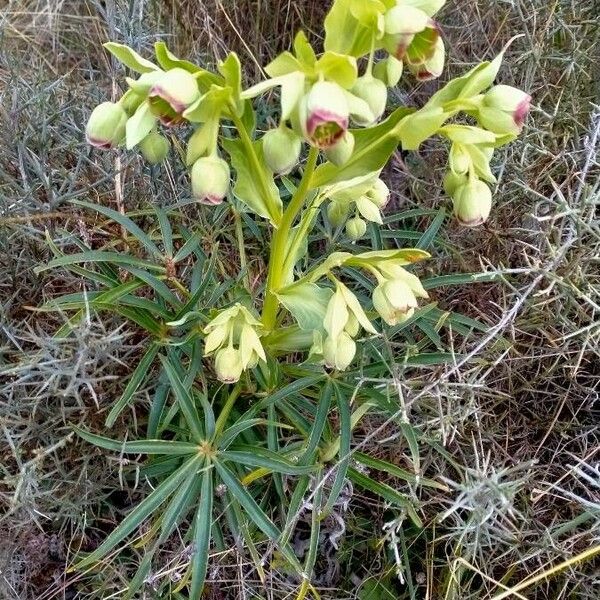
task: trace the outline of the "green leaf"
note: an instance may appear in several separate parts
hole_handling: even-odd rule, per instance
[[[327,310],[327,306],[333,294],[330,289],[320,287],[313,283],[306,283],[300,285],[287,288],[277,293],[277,297],[284,306],[292,315],[302,330],[322,330],[325,315]]]
[[[218,447],[221,451],[227,449],[237,438],[243,432],[259,425],[264,425],[270,422],[260,418],[256,418],[254,419],[249,419],[245,421],[238,422],[225,430],[218,438]]]
[[[194,74],[204,72],[204,69],[188,61],[179,59],[171,52],[163,41],[157,41],[154,45],[157,61],[162,69],[166,71],[176,68],[180,68]]]
[[[225,60],[218,65],[219,72],[223,75],[227,84],[233,91],[233,100],[241,107],[240,101],[242,89],[242,77],[241,66],[239,58],[235,52],[230,52]]]
[[[145,59],[132,49],[125,45],[113,42],[108,42],[102,45],[124,65],[139,73],[148,73],[159,69],[157,66],[149,60]]]
[[[370,491],[390,503],[398,506],[404,509],[415,525],[419,528],[423,528],[423,523],[416,512],[411,500],[404,495],[398,492],[388,485],[374,480],[366,475],[363,474],[353,468],[348,468],[348,475],[351,481],[360,488]]]
[[[243,466],[247,466],[268,469],[273,472],[291,475],[301,475],[314,472],[315,466],[298,466],[279,454],[259,447],[253,447],[247,450],[238,450],[238,449],[223,451],[219,453],[220,459],[238,463]]]
[[[119,399],[114,405],[106,419],[106,427],[112,427],[120,414],[128,404],[131,399],[140,386],[143,381],[147,381],[148,377],[148,372],[160,348],[158,344],[151,344],[150,347],[139,362],[129,380],[123,393]]]
[[[422,280],[423,287],[427,290],[435,289],[441,287],[452,285],[461,285],[477,283],[484,283],[497,281],[502,279],[502,273],[469,273],[467,274],[459,274],[438,276]]]
[[[133,148],[139,143],[148,135],[155,125],[157,120],[156,116],[152,113],[148,102],[143,102],[137,109],[133,116],[127,120],[126,127],[126,148],[129,150]]]
[[[152,240],[131,218],[115,210],[100,204],[96,204],[78,200],[73,200],[72,203],[100,213],[119,224],[125,229],[154,256],[162,259],[163,255],[156,244]],[[144,266],[139,263],[138,266]]]
[[[201,242],[205,235],[205,231],[199,230],[191,236],[178,251],[175,255],[173,259],[174,263],[178,263],[182,261],[195,251],[199,246]]]
[[[140,259],[128,255],[115,252],[108,252],[91,250],[81,253],[63,256],[52,260],[45,265],[40,265],[33,270],[37,274],[57,267],[89,262],[103,262],[119,264],[127,266],[133,265],[149,269],[153,269],[161,272],[165,272],[165,267]]]
[[[424,141],[434,135],[452,114],[446,112],[440,107],[425,107],[401,120],[395,129],[394,133],[400,141],[404,150],[417,150]]]
[[[327,51],[320,57],[315,66],[316,72],[324,77],[326,80],[335,82],[343,88],[349,89],[356,83],[358,72],[357,63],[355,58],[344,54],[340,54],[332,51]]]
[[[264,162],[261,141],[253,143],[258,160],[260,170],[257,174],[254,166],[248,157],[242,139],[224,139],[222,143],[224,148],[230,155],[233,167],[237,176],[233,192],[238,199],[245,204],[256,214],[268,219],[274,224],[279,223],[283,209],[282,201],[272,173],[268,171]]]
[[[77,569],[82,569],[91,565],[106,556],[118,544],[143,523],[158,507],[164,503],[175,490],[198,470],[201,463],[201,458],[197,456],[188,461],[159,485],[140,503],[136,507],[115,530],[113,530],[101,545],[84,559],[75,565]]]
[[[348,471],[351,455],[352,419],[349,399],[343,393],[339,386],[334,384],[334,389],[338,407],[340,424],[340,430],[339,461],[337,465],[337,472],[325,507],[322,512],[325,516],[330,513],[338,499],[344,485]]]
[[[374,127],[351,131],[355,139],[355,146],[353,154],[345,164],[339,167],[329,162],[317,167],[310,184],[311,188],[318,188],[338,182],[350,180],[380,171],[387,163],[390,157],[398,146],[398,138],[394,131],[399,122],[414,110],[402,107],[393,112],[386,120]]]
[[[305,451],[299,461],[299,464],[307,464],[312,463],[322,438],[323,432],[327,424],[327,419],[333,393],[333,385],[331,380],[328,380],[321,391],[316,413],[314,417],[313,427],[311,428]]]
[[[202,481],[201,500],[197,510],[195,519],[194,542],[195,547],[192,563],[192,579],[190,589],[190,598],[201,598],[207,570],[212,526],[213,500],[213,473],[212,469],[206,469],[202,477]]]
[[[193,397],[189,390],[184,385],[182,379],[179,375],[172,361],[174,355],[172,351],[168,357],[160,356],[164,368],[170,382],[181,411],[187,423],[194,438],[198,442],[204,442],[205,436],[196,406],[195,406]]]
[[[387,461],[378,459],[360,452],[355,452],[353,457],[356,461],[369,468],[377,470],[406,481],[414,485],[419,485],[426,487],[443,491],[449,491],[448,486],[433,480],[418,476]]]
[[[436,237],[446,218],[446,212],[444,208],[441,208],[438,212],[434,220],[416,244],[416,248],[424,250],[428,250],[434,242]]]
[[[280,539],[281,533],[272,521],[263,511],[229,468],[217,461],[214,464],[222,481],[227,487],[229,492],[233,495],[243,508],[252,521],[275,543]]]
[[[178,455],[194,454],[198,452],[198,445],[191,443],[166,440],[147,440],[125,441],[115,440],[87,432],[78,428],[74,428],[77,434],[88,442],[105,449],[111,450],[125,454]]]

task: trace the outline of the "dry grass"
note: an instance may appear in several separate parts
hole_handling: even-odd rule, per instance
[[[406,552],[388,511],[356,495],[344,516],[345,540],[339,551],[322,556],[322,580],[347,591],[322,590],[322,598],[355,598],[355,582],[394,564],[395,551],[412,570],[418,598],[486,599],[600,543],[600,256],[600,172],[598,154],[600,143],[600,30],[594,1],[492,0],[465,3],[450,0],[443,16],[450,54],[450,76],[494,55],[512,35],[525,34],[510,49],[501,80],[531,91],[536,107],[523,137],[500,156],[494,168],[500,175],[494,216],[487,227],[468,233],[449,222],[429,269],[431,273],[497,271],[502,281],[437,290],[440,305],[486,322],[491,330],[476,339],[449,335],[447,341],[470,358],[454,366],[406,372],[395,382],[408,402],[410,422],[447,450],[446,459],[424,444],[422,461],[445,476],[452,492],[423,497],[430,525]],[[106,598],[113,590],[63,574],[72,552],[103,532],[83,529],[97,515],[107,528],[137,493],[120,485],[121,466],[74,440],[68,426],[81,422],[101,427],[98,415],[110,405],[138,347],[137,337],[115,320],[90,316],[75,338],[57,341],[52,335],[62,320],[28,310],[48,297],[82,288],[77,278],[56,272],[35,277],[31,268],[48,257],[44,230],[62,247],[71,247],[73,234],[93,239],[103,229],[65,204],[74,197],[135,208],[150,200],[171,205],[186,193],[181,171],[150,171],[135,158],[127,158],[120,179],[115,180],[114,158],[91,158],[82,141],[82,125],[91,107],[112,91],[119,72],[99,49],[100,42],[112,37],[145,51],[158,36],[194,60],[208,61],[236,48],[246,65],[249,80],[260,77],[259,65],[287,46],[301,23],[318,38],[325,3],[308,0],[207,0],[203,2],[131,0],[8,0],[0,10],[0,423],[2,431],[0,598]],[[417,156],[399,157],[387,170],[399,207],[447,204],[439,185],[445,158],[439,144],[431,143]],[[600,594],[598,564],[588,560],[520,592],[527,598],[593,600]],[[215,598],[253,598],[265,593],[241,555],[213,574]],[[402,462],[406,451],[393,428],[374,421],[356,437],[382,455]],[[353,553],[383,537],[386,542],[369,567],[361,569],[352,560]],[[398,101],[421,103],[439,83],[412,88],[407,79],[398,92]],[[128,565],[125,559],[105,566],[116,587],[126,581]],[[285,582],[271,580],[268,597],[285,597]],[[337,577],[326,575],[337,566]]]

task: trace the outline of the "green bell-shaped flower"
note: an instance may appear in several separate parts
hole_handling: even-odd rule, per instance
[[[356,344],[349,334],[344,331],[335,338],[327,337],[323,345],[323,356],[325,364],[328,368],[334,369],[340,371],[344,371],[351,365],[356,353]]]
[[[418,305],[416,296],[409,284],[402,280],[398,279],[392,280],[384,280],[378,285],[373,294],[373,303],[374,307],[383,320],[389,325],[393,326],[404,321],[412,316]]]
[[[387,105],[388,93],[385,83],[374,77],[370,74],[366,74],[357,80],[351,91],[352,94],[365,101],[369,107],[373,116],[373,120],[364,120],[356,115],[353,118],[356,123],[361,126],[368,126],[373,124],[379,120],[384,113]]]
[[[476,227],[486,222],[490,215],[492,204],[492,193],[488,185],[475,177],[470,177],[466,183],[456,189],[453,196],[454,202],[454,211],[455,215],[461,224],[468,227]]]
[[[139,146],[142,155],[146,161],[153,165],[161,163],[168,155],[170,148],[170,142],[166,137],[156,132],[150,132],[141,142]]]
[[[356,241],[362,238],[366,234],[367,230],[367,225],[365,221],[357,216],[347,221],[346,226],[346,233],[349,239],[353,241]]]
[[[191,174],[192,191],[194,198],[202,204],[211,205],[219,205],[225,198],[230,186],[230,168],[227,162],[216,156],[199,158],[192,167]]]
[[[183,121],[183,113],[200,98],[200,92],[196,78],[189,72],[181,68],[175,68],[163,73],[151,87],[148,96],[152,112],[167,126],[173,126]]]
[[[519,89],[506,85],[497,85],[489,90],[484,96],[478,114],[478,119],[482,126],[491,131],[498,134],[512,134],[516,135],[520,133],[531,107],[531,96]]]
[[[298,163],[302,147],[301,138],[291,129],[286,126],[282,126],[278,128],[268,131],[262,139],[264,159],[269,169],[279,175],[285,175],[291,172]]]
[[[381,210],[385,208],[389,202],[390,196],[390,191],[387,185],[380,179],[376,179],[374,185],[367,193],[368,198]]]
[[[89,118],[86,128],[86,138],[88,143],[98,148],[105,149],[109,149],[117,147],[125,138],[126,124],[128,116],[125,110],[120,104],[109,102],[104,102],[96,107],[92,112]]]
[[[354,136],[351,132],[347,131],[341,139],[333,146],[324,152],[327,159],[335,165],[338,166],[342,166],[348,162],[354,150],[355,144],[355,140]]]
[[[328,149],[335,145],[344,135],[348,128],[350,115],[349,105],[344,91],[338,84],[326,81],[319,81],[313,85],[311,89],[301,102],[300,121],[304,135],[311,145],[321,149]]]
[[[229,384],[238,382],[243,371],[243,365],[240,351],[231,346],[228,346],[218,351],[215,356],[215,370],[219,381]]]

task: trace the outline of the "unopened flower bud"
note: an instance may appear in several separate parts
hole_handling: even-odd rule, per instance
[[[355,115],[354,119],[360,126],[368,126],[379,120],[385,111],[387,103],[388,94],[386,84],[371,75],[364,75],[357,80],[351,91],[354,95],[365,101],[369,107],[374,119],[370,121],[363,120]]]
[[[349,124],[350,109],[343,89],[335,83],[324,81],[318,81],[303,100],[301,120],[303,130],[308,141],[314,146],[321,149],[327,149],[333,146],[344,136]]]
[[[339,227],[343,225],[349,213],[349,204],[345,202],[337,201],[331,201],[328,206],[327,211],[328,218],[333,227]]]
[[[147,98],[143,95],[139,94],[132,90],[128,90],[121,99],[120,103],[123,107],[129,116],[133,116],[133,115],[142,103]]]
[[[468,182],[455,190],[454,197],[454,213],[461,224],[468,227],[474,227],[483,224],[489,217],[491,211],[492,201],[492,193],[488,185],[484,182],[475,178],[469,178]]]
[[[209,205],[216,205],[221,203],[226,196],[230,185],[230,168],[227,162],[215,156],[199,158],[192,167],[191,174],[192,189],[194,197],[201,203]]]
[[[323,345],[323,354],[325,363],[327,367],[341,371],[346,370],[353,360],[356,353],[356,344],[347,332],[343,332],[336,338],[327,337]]]
[[[374,184],[372,189],[366,194],[372,202],[380,209],[384,209],[387,205],[389,201],[390,197],[390,191],[387,185],[381,179],[377,179]]]
[[[215,356],[215,371],[220,382],[227,383],[235,383],[239,380],[243,371],[242,361],[240,351],[230,346],[218,351]]]
[[[399,280],[388,280],[379,284],[373,294],[373,304],[376,310],[381,317],[388,325],[393,326],[404,321],[411,316],[418,305],[415,294],[411,288],[405,281]]]
[[[193,104],[200,97],[200,93],[197,81],[191,73],[181,68],[175,68],[165,72],[153,85],[149,93],[149,100],[152,111],[161,121],[164,125],[171,126],[183,121],[183,112]]]
[[[265,162],[270,170],[279,175],[284,175],[289,173],[298,163],[302,146],[301,140],[294,131],[287,127],[283,126],[269,131],[263,136],[263,151]]]
[[[148,162],[153,165],[159,164],[167,157],[170,147],[170,143],[166,137],[156,132],[150,132],[142,141],[139,147],[143,157]]]
[[[403,62],[395,57],[390,55],[385,59],[377,63],[374,68],[374,76],[381,81],[388,87],[393,87],[397,86],[402,76],[404,67]]]
[[[480,110],[479,119],[481,123],[486,129],[499,134],[513,133],[517,134],[521,131],[531,106],[531,96],[519,89],[506,85],[497,85],[489,90],[483,98],[482,106]]]
[[[354,150],[355,144],[355,139],[352,133],[351,134],[348,130],[341,139],[333,146],[325,151],[326,158],[336,166],[342,166],[348,162]]]
[[[104,102],[95,108],[91,114],[86,127],[86,138],[89,144],[102,149],[109,149],[118,146],[125,137],[125,129],[128,116],[124,108],[119,104],[108,102]]]
[[[367,229],[367,225],[365,221],[359,217],[354,217],[346,222],[346,233],[350,240],[356,241],[362,238],[366,233]]]

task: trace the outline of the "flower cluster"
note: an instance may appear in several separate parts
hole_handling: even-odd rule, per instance
[[[249,310],[240,304],[237,304],[221,312],[204,328],[205,340],[205,356],[215,355],[215,368],[218,379],[226,383],[233,383],[239,380],[243,371],[254,368],[260,360],[266,361],[266,354],[260,339],[263,334],[261,323],[255,319]]]
[[[302,272],[300,259],[306,255],[308,235],[322,204],[331,226],[345,228],[346,237],[355,242],[365,236],[368,222],[383,225],[382,213],[392,195],[380,174],[399,144],[405,151],[416,150],[432,135],[442,136],[451,146],[444,187],[453,202],[455,216],[463,226],[479,226],[488,219],[492,205],[492,186],[496,181],[490,165],[496,149],[512,141],[522,130],[532,97],[513,87],[495,84],[504,53],[443,86],[420,110],[400,107],[385,118],[389,88],[397,85],[405,71],[422,81],[440,76],[446,59],[442,29],[436,18],[446,0],[334,0],[325,22],[325,51],[318,55],[303,32],[297,34],[292,51],[283,53],[264,68],[269,79],[244,90],[240,61],[233,52],[212,72],[174,56],[161,41],[155,45],[156,65],[122,44],[110,43],[104,46],[139,77],[126,79],[129,88],[117,102],[103,102],[91,113],[86,130],[87,142],[99,149],[138,147],[145,160],[154,165],[167,159],[175,132],[194,130],[186,143],[185,162],[190,171],[192,197],[199,203],[213,206],[235,196],[237,205],[270,223],[273,233],[260,319],[254,317],[250,309],[237,303],[217,314],[204,330],[206,356],[214,356],[216,373],[221,381],[232,382],[282,347],[294,351],[308,350],[328,367],[345,370],[354,359],[359,333],[377,334],[370,315],[393,327],[413,316],[419,300],[428,296],[418,278],[404,267],[428,256],[420,250],[388,250],[358,255],[334,253],[308,273]],[[280,90],[280,113],[277,126],[259,135],[252,100],[272,89]],[[361,301],[332,271],[343,266],[363,269],[378,281],[371,299]],[[291,191],[291,201],[284,207],[279,183]],[[302,170],[303,176],[277,183],[276,178]],[[331,280],[328,288],[317,285],[324,276]]]

